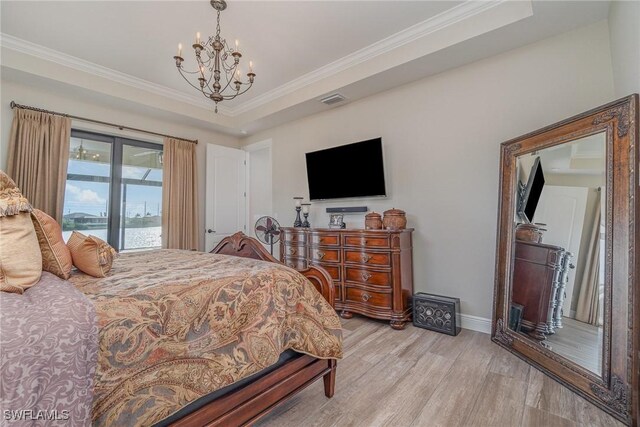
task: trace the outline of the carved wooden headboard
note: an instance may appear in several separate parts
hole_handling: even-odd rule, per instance
[[[238,256],[248,258],[256,259],[271,262],[280,263],[277,259],[268,253],[261,243],[255,239],[248,236],[241,232],[237,232],[231,236],[223,239],[210,253]]]
[[[257,240],[248,236],[241,232],[238,232],[231,236],[224,238],[210,253],[236,256],[283,264],[266,251],[263,245]],[[299,272],[304,275],[333,307],[335,299],[335,288],[332,280],[328,272],[320,267],[312,266]]]

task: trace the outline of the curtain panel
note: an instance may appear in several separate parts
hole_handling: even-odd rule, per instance
[[[66,117],[35,111],[15,108],[9,143],[8,163],[7,172],[33,206],[45,212],[54,218],[61,224],[63,217],[63,208],[69,153],[71,120]]]
[[[162,248],[197,250],[199,245],[198,220],[196,145],[191,142],[165,137],[164,142],[163,167],[162,222]]]
[[[600,276],[600,240],[601,216],[600,205],[601,195],[599,191],[596,203],[598,208],[591,226],[591,231],[589,239],[589,246],[586,255],[586,262],[583,276],[580,285],[576,310],[576,320],[596,326],[600,326],[600,321],[602,308],[600,302],[601,295]]]

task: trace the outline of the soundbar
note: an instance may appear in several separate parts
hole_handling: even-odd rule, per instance
[[[365,206],[361,206],[357,207],[336,207],[326,208],[326,212],[329,213],[366,213],[369,209]]]

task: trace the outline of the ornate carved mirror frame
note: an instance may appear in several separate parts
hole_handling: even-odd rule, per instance
[[[638,426],[640,403],[640,287],[638,279],[640,264],[640,158],[638,144],[638,94],[611,103],[515,139],[505,142],[501,146],[500,201],[498,219],[497,256],[492,333],[492,340],[628,425]],[[511,294],[515,233],[516,161],[519,156],[606,131],[606,231],[603,365],[602,376],[590,371],[548,349],[534,340],[507,327]]]

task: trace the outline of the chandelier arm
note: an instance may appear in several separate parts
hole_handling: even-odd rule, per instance
[[[215,92],[210,85],[211,80],[213,77],[213,73],[208,81],[206,82],[204,87],[206,87],[212,95]]]
[[[213,93],[214,92],[210,85],[211,82],[213,78],[214,74],[212,71],[211,73],[208,80],[206,81],[205,85],[209,90],[209,91]]]
[[[204,90],[190,82],[181,72],[181,75],[186,82],[191,86],[197,90],[204,93],[203,91]]]
[[[235,63],[235,59],[231,64],[229,64],[224,60],[221,61],[223,68],[227,71],[229,71],[233,69],[237,68],[238,64]]]
[[[208,59],[205,61],[204,62],[201,58],[199,61],[205,65],[209,65],[211,63],[212,59],[210,55],[211,51],[207,50],[209,49],[204,49],[204,53],[205,52]],[[202,57],[202,53],[200,56]]]
[[[190,74],[198,74],[201,72],[199,71],[188,71],[181,68],[179,68],[179,71],[182,75],[183,73]]]
[[[231,80],[229,77],[229,73],[227,72],[225,72],[225,78],[227,81],[226,85],[219,91],[222,94],[231,84],[233,80],[233,76],[235,75],[235,69],[233,73],[231,73]]]
[[[248,84],[249,86],[245,89],[242,91],[235,93],[232,97],[228,98],[223,98],[226,100],[230,100],[235,98],[236,97],[245,93],[250,89],[253,84],[254,83],[240,83],[244,85]]]

